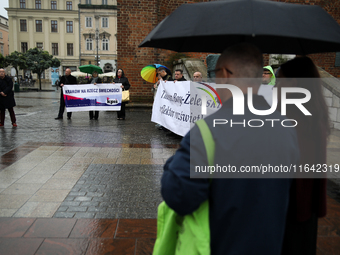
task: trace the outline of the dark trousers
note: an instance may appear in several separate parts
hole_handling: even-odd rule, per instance
[[[58,117],[61,118],[63,117],[63,115],[65,108],[65,103],[63,95],[63,93],[61,93],[60,101],[60,105]],[[67,112],[67,117],[70,118],[71,118],[72,114],[72,112]]]
[[[317,240],[318,218],[314,213],[311,218],[304,222],[299,222],[293,217],[291,215],[287,217],[286,221],[286,225],[282,251],[281,255],[315,255],[317,248]]]
[[[125,119],[125,108],[126,102],[122,102],[121,106],[121,110],[119,111],[117,111],[117,118],[121,118]]]
[[[89,118],[91,119],[95,118],[93,119],[98,119],[99,115],[99,111],[89,111]]]
[[[13,107],[9,108],[8,109],[12,123],[12,124],[15,123],[16,123],[16,119],[15,114],[13,108]],[[2,109],[0,110],[1,120],[1,124],[4,125],[5,117],[5,113],[6,109]]]

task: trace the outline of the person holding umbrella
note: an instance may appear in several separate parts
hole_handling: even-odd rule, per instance
[[[100,77],[98,77],[98,73],[99,72],[95,71],[92,73],[92,77],[89,80],[88,84],[92,84],[96,85],[98,83],[102,83],[102,81]],[[89,111],[89,116],[90,120],[93,120],[93,118],[96,120],[98,120],[99,115],[99,111]]]
[[[157,70],[158,75],[160,75],[161,79],[164,81],[173,81],[172,76],[171,78],[171,74],[168,73],[166,68],[164,67],[159,67]]]
[[[129,90],[130,86],[130,84],[127,77],[125,77],[124,71],[121,69],[117,69],[116,76],[114,79],[113,83],[120,83],[122,84],[121,87],[123,91],[125,90]],[[121,110],[119,111],[117,111],[117,120],[125,120],[125,108],[126,102],[122,102],[121,105]]]
[[[65,73],[65,75],[61,77],[59,86],[62,88],[65,85],[63,84],[67,85],[72,84],[70,85],[77,84],[77,78],[71,75],[71,70],[70,68],[66,68]],[[61,89],[60,100],[60,104],[58,116],[55,118],[56,120],[61,119],[63,119],[63,115],[65,108],[65,103],[63,93],[63,89]],[[67,119],[71,119],[72,113],[73,112],[67,112]]]
[[[169,158],[164,166],[164,171],[161,181],[161,190],[162,196],[167,205],[179,215],[187,215],[193,213],[204,201],[209,200],[209,217],[211,254],[247,254],[280,255],[282,246],[285,223],[291,180],[287,178],[270,178],[266,179],[258,178],[227,178],[230,173],[216,172],[212,175],[208,172],[195,174],[196,166],[209,166],[204,143],[198,126],[194,126],[183,139],[175,155]],[[252,166],[262,164],[282,165],[298,164],[298,146],[295,131],[281,126],[258,128],[224,125],[217,125],[213,127],[214,119],[232,119],[238,122],[242,120],[246,122],[250,119],[265,119],[269,116],[260,116],[253,114],[247,107],[243,116],[233,115],[233,97],[228,89],[224,89],[223,94],[218,91],[224,104],[221,109],[205,118],[215,143],[214,164],[221,166],[233,165],[237,169],[241,169],[241,165]],[[217,81],[234,85],[246,95],[248,87],[252,88],[254,108],[267,109],[268,105],[263,97],[256,95],[261,82],[262,68],[262,53],[254,46],[250,44],[237,44],[224,51],[218,61],[215,70]],[[281,120],[285,118],[276,110],[270,117]]]

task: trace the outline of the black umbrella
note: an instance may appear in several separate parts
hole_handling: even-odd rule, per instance
[[[340,51],[340,26],[330,15],[319,6],[309,5],[290,4],[278,2],[258,0],[227,0],[193,4],[185,4],[181,6],[157,25],[139,46],[167,49],[179,52],[205,52],[220,53],[229,46],[239,42],[249,42],[258,46],[263,53],[294,54],[304,55],[314,53]]]

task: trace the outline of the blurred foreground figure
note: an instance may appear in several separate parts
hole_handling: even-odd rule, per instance
[[[288,104],[287,111],[287,117],[297,120],[298,124],[296,128],[300,153],[300,161],[299,165],[303,165],[309,164],[309,166],[326,163],[326,152],[327,138],[330,131],[329,122],[328,109],[323,96],[319,73],[316,67],[310,58],[306,57],[300,57],[289,61],[282,65],[278,73],[278,81],[277,86],[279,90],[283,87],[299,87],[307,89],[311,94],[311,99],[303,105],[312,115],[306,116],[294,106]],[[317,234],[317,225],[318,217],[324,217],[326,214],[326,175],[324,179],[294,179],[290,193],[290,199],[282,254],[292,255],[303,254],[307,255],[316,254]],[[299,95],[292,93],[289,98],[299,98]]]
[[[209,199],[209,208],[210,240],[211,254],[246,254],[277,255],[281,254],[291,183],[291,179],[287,178],[276,179],[272,178],[268,179],[254,178],[230,178],[230,173],[208,174],[195,172],[197,167],[208,166],[206,151],[199,129],[196,125],[183,139],[177,152],[166,162],[161,182],[162,186],[161,190],[164,200],[168,206],[181,215],[192,214],[205,200]],[[259,116],[252,113],[247,106],[247,88],[251,87],[254,108],[260,110],[271,108],[262,96],[257,95],[258,89],[261,83],[262,71],[262,54],[257,48],[250,44],[238,44],[225,50],[219,58],[215,69],[217,83],[235,85],[245,94],[245,108],[244,115],[233,115],[233,99],[230,89],[217,90],[223,101],[222,108],[205,119],[215,142],[215,157],[214,164],[221,166],[232,166],[239,170],[244,166],[270,165],[275,166],[297,164],[299,160],[296,132],[294,128],[286,128],[280,125],[266,125],[254,128],[247,125],[237,124],[230,126],[230,119],[235,123],[247,123],[252,119],[277,119],[281,121],[285,118],[278,111],[266,116]],[[215,119],[225,119],[229,121],[228,125],[214,125]]]

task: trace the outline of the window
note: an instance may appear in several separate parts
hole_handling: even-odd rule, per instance
[[[340,52],[336,52],[335,67],[340,67]]]
[[[109,47],[109,43],[108,39],[103,39],[102,42],[102,50],[104,51],[108,51],[109,50],[108,45]]]
[[[41,9],[41,0],[36,0],[35,3],[35,8],[37,9]]]
[[[56,10],[57,8],[57,1],[51,1],[51,9]]]
[[[86,0],[86,4],[91,4],[91,0]]]
[[[58,55],[58,43],[52,43],[52,55]]]
[[[102,26],[103,28],[107,28],[108,26],[108,17],[103,17],[102,20]]]
[[[56,20],[52,20],[51,23],[51,32],[58,32],[58,28],[57,21]]]
[[[43,50],[43,43],[41,42],[37,42],[36,45],[37,48],[41,50]]]
[[[1,54],[4,55],[4,52],[3,45],[1,45]]]
[[[66,27],[67,29],[66,28],[67,33],[73,33],[73,21],[66,21]]]
[[[20,19],[20,31],[27,31],[27,27],[26,20],[24,20]]]
[[[25,10],[26,6],[26,0],[20,0],[20,8],[24,8]]]
[[[3,36],[3,33],[1,31],[0,33],[0,37],[2,40]]]
[[[86,40],[86,49],[88,50],[92,50],[92,43],[93,45],[92,40],[93,39],[89,38],[87,39]]]
[[[102,0],[102,5],[107,5],[107,0]]]
[[[92,17],[86,17],[86,27],[92,27]]]
[[[28,45],[27,42],[22,42],[21,45],[21,51],[22,53],[26,53],[28,49]]]
[[[66,4],[67,9],[66,7],[67,10],[72,10],[72,2],[71,1],[67,1]]]
[[[67,56],[73,56],[73,43],[67,43]]]
[[[36,32],[42,32],[42,20],[36,20]]]

